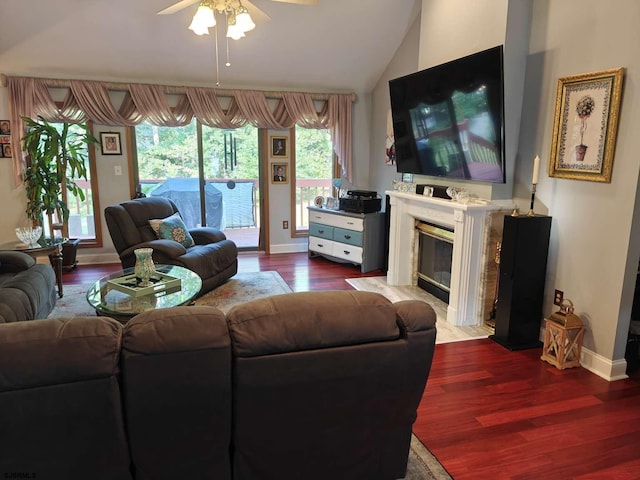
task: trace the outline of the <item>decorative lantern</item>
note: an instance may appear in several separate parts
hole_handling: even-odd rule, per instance
[[[584,330],[584,326],[579,317],[572,312],[574,312],[573,303],[567,299],[560,305],[560,310],[552,314],[549,318],[545,318],[545,328],[543,352],[541,358],[561,370],[567,368],[580,366],[580,359]]]

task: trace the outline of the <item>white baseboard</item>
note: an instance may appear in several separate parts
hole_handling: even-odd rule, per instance
[[[628,378],[626,373],[627,363],[625,359],[617,360],[612,361],[586,348],[582,348],[580,362],[582,367],[599,376],[608,381],[614,381]]]
[[[308,243],[304,243],[297,243],[270,245],[270,254],[289,253],[293,253],[308,252]]]
[[[76,259],[79,265],[85,264],[89,265],[98,264],[111,264],[115,263],[119,264],[120,262],[119,256],[115,253],[100,253],[96,254],[88,253],[78,253]]]

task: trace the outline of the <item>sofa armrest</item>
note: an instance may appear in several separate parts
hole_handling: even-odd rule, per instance
[[[35,259],[26,253],[18,251],[0,251],[0,273],[15,273],[26,270],[36,264]]]
[[[425,302],[414,300],[405,300],[393,304],[396,311],[396,319],[402,335],[406,338],[408,346],[409,362],[406,371],[412,385],[419,385],[420,387],[412,391],[409,400],[416,410],[418,406],[429,375],[435,349],[436,333],[436,314],[432,306]]]
[[[141,248],[151,248],[160,253],[164,256],[170,258],[176,258],[183,255],[187,252],[186,248],[178,242],[171,240],[159,239],[142,243],[128,248],[120,253],[120,258],[124,258],[128,256],[134,256],[134,250]]]
[[[227,238],[222,231],[209,227],[199,227],[188,230],[193,238],[195,243],[199,245],[214,243],[224,240]]]
[[[404,300],[393,304],[396,311],[398,325],[404,333],[408,333],[435,329],[437,316],[432,306],[425,302],[414,300]]]

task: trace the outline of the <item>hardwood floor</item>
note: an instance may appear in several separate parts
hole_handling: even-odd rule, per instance
[[[463,479],[574,479],[578,480],[609,479],[625,480],[640,479],[640,371],[627,380],[608,382],[582,368],[575,368],[562,371],[540,360],[541,348],[512,352],[488,339],[436,345],[433,365],[413,431],[456,480]],[[277,270],[294,291],[337,289],[352,289],[343,279],[384,275],[380,270],[362,275],[356,266],[333,263],[320,257],[309,259],[306,253],[269,255],[243,252],[239,258],[239,271]],[[63,275],[65,284],[87,283],[121,268],[117,265],[83,266]]]
[[[351,286],[345,282],[345,278],[355,278],[385,275],[384,271],[378,270],[362,274],[359,268],[351,264],[343,264],[332,262],[321,257],[309,258],[306,253],[268,255],[263,253],[253,252],[241,252],[238,257],[239,265],[238,270],[244,272],[267,271],[277,271],[294,291],[306,291],[334,289],[339,290],[353,290]],[[95,281],[107,274],[121,270],[121,264],[81,265],[72,271],[63,273],[63,281],[65,285],[87,283]]]
[[[541,348],[512,352],[488,339],[437,345],[433,365],[413,431],[446,468],[455,479],[640,479],[640,376],[616,382],[608,382],[582,368],[560,370],[540,360]]]

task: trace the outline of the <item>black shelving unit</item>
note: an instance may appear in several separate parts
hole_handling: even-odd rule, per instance
[[[510,350],[518,350],[539,347],[543,344],[539,340],[547,262],[552,217],[539,215],[533,216],[505,216],[501,249],[498,299],[496,307],[495,332],[490,338]]]

